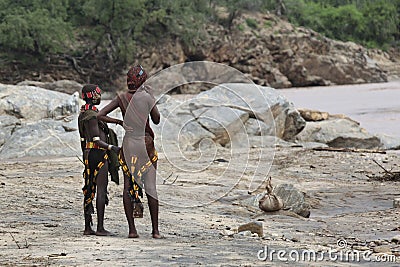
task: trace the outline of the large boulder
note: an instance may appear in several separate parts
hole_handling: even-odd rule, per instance
[[[222,84],[185,101],[176,100],[170,96],[166,95],[159,99],[158,105],[162,118],[160,125],[153,126],[157,137],[164,145],[179,145],[180,149],[197,148],[204,139],[210,140],[215,144],[232,148],[232,142],[236,142],[234,146],[242,148],[246,143],[248,147],[274,146],[276,140],[292,140],[303,129],[305,122],[294,108],[293,104],[289,102],[274,89],[266,87],[260,87],[253,84],[239,83],[232,83],[228,84]],[[262,136],[275,136],[278,138],[265,140]]]
[[[25,157],[62,156],[77,156],[81,157],[81,151],[78,131],[74,131],[66,130],[63,126],[63,122],[50,119],[44,119],[38,122],[32,122],[21,125],[14,129],[14,132],[0,150],[0,158],[4,159]]]
[[[178,148],[182,150],[190,150],[194,148],[198,148],[200,141],[207,139],[212,140],[216,139],[214,134],[202,127],[191,112],[186,102],[176,100],[168,95],[164,95],[159,100],[157,106],[160,112],[161,118],[159,125],[151,125],[155,133],[156,143],[157,149],[169,151]]]
[[[79,98],[78,94],[70,95],[64,93],[56,92],[37,87],[31,86],[5,85],[0,83],[0,115],[11,115],[21,119],[32,121],[33,120],[39,120],[45,118],[54,118],[60,116],[70,115],[76,113],[79,109]]]
[[[346,148],[373,149],[377,149],[382,147],[382,144],[379,138],[367,132],[364,128],[360,127],[359,123],[350,119],[343,117],[332,117],[327,120],[307,122],[306,126],[302,132],[297,135],[296,139],[301,142],[317,142],[326,144],[331,147]]]
[[[23,81],[18,83],[17,85],[22,86],[33,86],[42,88],[53,91],[62,92],[68,94],[72,94],[76,92],[80,92],[83,86],[83,85],[75,81],[69,80],[56,80],[58,81],[50,82],[29,81]]]
[[[11,158],[37,156],[65,156],[81,155],[80,149],[79,134],[77,130],[77,114],[80,105],[79,95],[76,91],[73,95],[48,90],[34,86],[18,85],[8,85],[0,84],[0,158]]]
[[[203,114],[204,108],[219,108],[223,107],[238,111],[244,112],[248,114],[247,118],[242,115],[236,117],[244,123],[250,118],[254,118],[266,124],[268,128],[275,128],[269,133],[285,140],[291,140],[305,127],[305,121],[290,102],[277,91],[274,88],[257,86],[253,84],[239,83],[230,83],[217,86],[210,90],[201,93],[189,103],[191,110],[194,114],[198,113]],[[229,114],[221,110],[221,116]]]
[[[1,115],[0,118],[0,147],[3,146],[7,139],[8,140],[9,139],[15,130],[17,126],[21,124],[20,120],[17,118],[13,116],[7,115]]]

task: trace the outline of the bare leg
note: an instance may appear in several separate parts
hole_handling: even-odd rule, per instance
[[[103,236],[107,236],[112,235],[111,233],[104,229],[104,220],[105,204],[107,195],[108,177],[108,163],[106,160],[106,162],[102,168],[100,169],[96,179],[97,187],[96,207],[98,220],[97,227],[96,235]]]
[[[152,224],[152,234],[153,238],[161,238],[161,236],[159,233],[158,226],[158,222],[159,204],[158,199],[154,198],[151,196],[147,194],[146,194],[148,201],[148,202],[150,213]]]
[[[137,233],[134,222],[133,211],[133,204],[131,200],[131,198],[128,191],[129,189],[130,182],[129,177],[124,174],[124,182],[123,201],[125,213],[128,223],[129,230],[129,234],[128,237],[131,238],[138,238],[139,236]]]
[[[152,234],[153,238],[161,238],[158,227],[159,202],[157,197],[156,186],[156,169],[152,166],[145,175],[144,182],[145,180],[145,188],[146,194],[148,201],[149,208],[152,224]]]
[[[85,235],[95,235],[95,231],[91,228],[92,222],[92,218],[91,214],[87,214],[85,210],[84,210],[85,228],[84,232],[82,233]],[[88,150],[85,150],[84,154],[84,158],[87,159],[88,157]]]
[[[85,220],[85,229],[83,233],[85,235],[95,235],[96,233],[93,229],[92,231],[91,225],[92,219],[90,214],[84,214]]]

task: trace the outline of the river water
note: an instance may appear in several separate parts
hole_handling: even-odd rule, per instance
[[[371,133],[376,134],[385,134],[396,137],[400,137],[400,81],[392,81],[385,83],[377,83],[350,85],[330,86],[281,89],[280,93],[286,97],[289,101],[293,102],[296,108],[304,108],[328,112],[331,114],[344,114],[353,119],[359,122],[361,126]]]

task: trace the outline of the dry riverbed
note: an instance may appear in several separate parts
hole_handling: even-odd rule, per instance
[[[144,219],[136,219],[140,239],[127,239],[128,231],[122,204],[122,186],[109,182],[110,205],[106,208],[106,228],[116,234],[111,237],[83,236],[82,197],[81,191],[83,166],[77,158],[43,158],[11,160],[0,162],[0,265],[5,266],[178,266],[204,265],[209,266],[285,266],[293,261],[288,255],[294,257],[296,252],[313,251],[324,259],[299,259],[294,266],[352,266],[357,265],[372,266],[377,263],[354,259],[347,261],[338,254],[334,257],[327,252],[355,251],[361,255],[369,255],[372,261],[378,256],[387,256],[388,261],[398,260],[384,265],[393,266],[400,264],[400,243],[393,237],[400,236],[400,209],[393,208],[393,200],[400,197],[400,183],[371,181],[367,176],[380,175],[383,171],[373,160],[377,161],[389,170],[399,171],[400,156],[395,151],[384,154],[372,153],[317,151],[296,147],[282,148],[261,150],[268,156],[260,159],[260,150],[254,149],[247,153],[245,164],[230,164],[231,158],[230,150],[221,149],[212,160],[200,158],[196,152],[186,153],[184,162],[178,153],[160,154],[158,186],[160,201],[160,231],[167,238],[160,240],[152,240],[149,214],[146,207]],[[304,218],[283,212],[269,214],[241,205],[243,199],[250,197],[247,185],[255,173],[258,180],[271,175],[273,184],[290,183],[305,193],[312,207],[310,218]],[[252,221],[262,222],[264,237],[249,236],[238,233],[230,236],[222,235],[227,231]],[[277,254],[270,254],[275,258],[263,260],[266,250],[285,250],[286,254],[280,261]],[[254,194],[263,191],[264,184]]]

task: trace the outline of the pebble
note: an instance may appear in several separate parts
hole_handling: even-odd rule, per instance
[[[395,198],[393,201],[393,208],[400,208],[400,198]]]
[[[238,228],[238,232],[249,231],[251,232],[249,233],[254,233],[258,234],[259,237],[262,237],[263,235],[263,223],[258,221],[254,222],[252,222],[242,225],[241,224]]]
[[[383,245],[385,246],[377,246],[373,248],[373,252],[376,253],[380,253],[391,254],[391,250],[390,246],[389,246]]]
[[[250,231],[243,231],[238,233],[241,234],[239,235],[250,237],[252,236],[252,232]]]
[[[370,248],[366,246],[354,246],[352,247],[354,250],[365,251],[370,249]]]
[[[225,229],[223,230],[222,230],[220,234],[224,236],[232,236],[237,232],[229,230]]]
[[[394,236],[391,240],[391,242],[399,244],[400,242],[400,235],[398,235]]]

